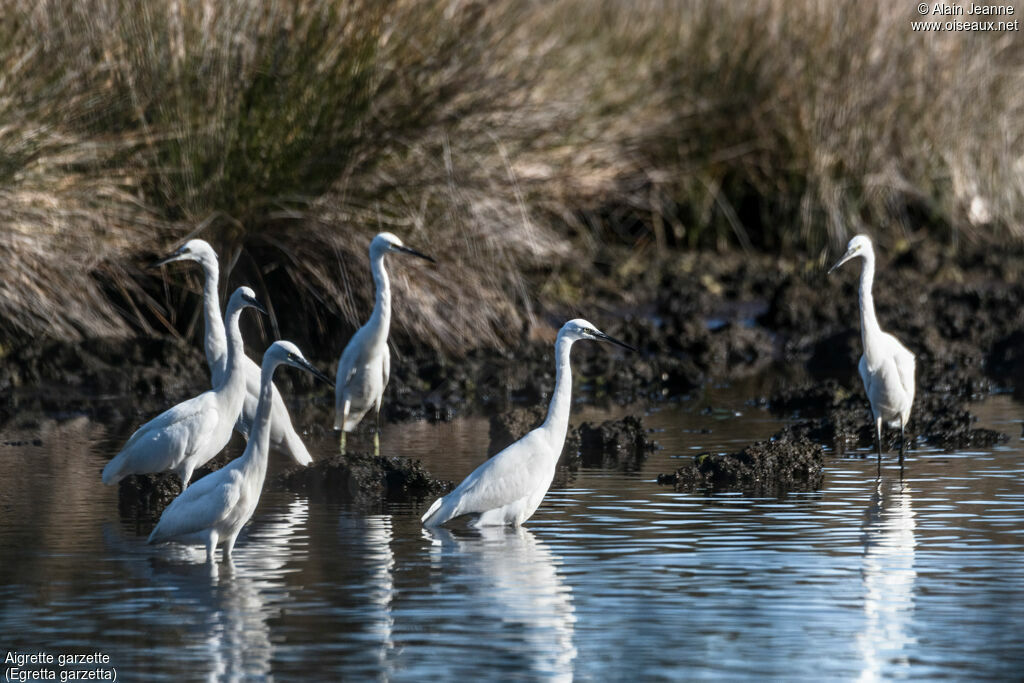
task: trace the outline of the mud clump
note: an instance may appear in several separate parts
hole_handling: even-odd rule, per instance
[[[672,486],[678,491],[709,491],[740,490],[753,495],[777,495],[793,490],[817,490],[823,483],[824,452],[821,446],[786,428],[768,440],[755,443],[736,453],[724,454],[702,453],[673,473],[658,475],[658,484]]]
[[[292,467],[278,475],[276,482],[285,488],[314,498],[367,503],[383,500],[394,502],[420,499],[444,494],[453,488],[452,482],[434,479],[418,460],[394,457],[377,457],[366,454],[333,455],[327,459],[317,461],[306,467]]]
[[[656,449],[657,444],[651,440],[639,417],[627,416],[619,420],[610,420],[597,425],[585,421],[577,430],[579,437],[579,451],[583,466],[616,469],[629,472],[638,471],[650,452]]]

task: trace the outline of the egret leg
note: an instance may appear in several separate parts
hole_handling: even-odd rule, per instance
[[[215,558],[214,558],[218,537],[217,533],[211,530],[207,535],[206,544],[206,561],[210,564],[215,564]]]
[[[193,467],[189,464],[185,464],[178,472],[180,478],[182,483],[182,492],[184,492],[190,482],[193,472]]]
[[[376,413],[376,427],[374,435],[374,453],[375,457],[380,457],[380,434],[381,430],[380,419],[380,411],[378,406]]]
[[[225,562],[230,562],[234,544],[237,538],[237,534],[234,534],[226,539],[224,543],[223,554],[223,558]]]
[[[899,462],[901,470],[901,474],[903,467],[904,461],[905,439],[904,441],[905,431],[905,427],[902,416],[900,418],[900,441]]]
[[[880,465],[882,454],[882,426],[883,422],[881,417],[876,418],[876,434],[877,454],[879,463]]]
[[[347,420],[350,409],[350,402],[347,398],[344,402],[342,409],[340,445],[340,455],[346,455],[346,444],[347,434],[346,430],[347,424]]]

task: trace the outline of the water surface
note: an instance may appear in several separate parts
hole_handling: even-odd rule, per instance
[[[830,456],[822,490],[774,498],[676,493],[652,481],[695,452],[732,450],[773,433],[781,422],[742,401],[741,392],[721,389],[704,398],[712,412],[687,403],[664,406],[644,419],[664,448],[652,455],[639,473],[583,469],[569,488],[552,491],[525,530],[427,532],[417,522],[422,508],[406,504],[367,511],[270,490],[236,546],[234,562],[210,571],[200,549],[145,546],[146,529],[118,517],[117,492],[100,484],[99,470],[130,430],[114,434],[82,418],[0,435],[0,540],[0,637],[5,651],[100,652],[108,655],[121,680],[346,679],[384,678],[396,680],[739,678],[802,680],[867,678],[1017,678],[1024,667],[1024,455],[1019,437],[1024,406],[998,395],[974,407],[984,424],[1011,434],[1011,442],[997,448],[947,453],[921,446],[909,453],[904,478],[889,457],[878,478],[874,457]],[[468,418],[445,424],[390,424],[382,439],[385,452],[420,457],[437,476],[459,479],[480,462],[488,446],[487,420]],[[331,452],[333,437],[311,442],[314,456]],[[593,408],[574,412],[574,420],[604,416]]]

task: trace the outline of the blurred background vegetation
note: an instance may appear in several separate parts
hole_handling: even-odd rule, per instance
[[[641,1],[267,0],[0,0],[0,345],[42,337],[69,339],[138,334],[195,334],[198,279],[190,267],[148,273],[143,266],[195,233],[213,242],[230,272],[221,285],[251,284],[274,311],[268,332],[340,351],[348,332],[367,316],[372,295],[365,250],[373,233],[388,229],[441,262],[437,268],[395,264],[397,331],[449,351],[519,342],[532,317],[546,305],[572,305],[580,279],[599,260],[615,271],[619,258],[655,262],[683,250],[744,249],[821,260],[855,232],[867,231],[891,248],[922,241],[1003,243],[1024,238],[1024,48],[1018,33],[914,33],[915,5],[877,0]]]

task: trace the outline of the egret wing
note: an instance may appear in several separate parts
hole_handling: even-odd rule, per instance
[[[217,407],[211,391],[179,404],[146,423],[136,431],[120,452],[129,454],[131,462],[130,470],[137,473],[158,472],[172,468],[194,452],[198,444],[204,443],[217,423]]]
[[[336,377],[336,414],[340,416],[343,408],[347,386],[356,372],[356,361],[358,357],[358,332],[350,341],[344,350],[339,362]],[[335,427],[339,428],[340,424]]]
[[[909,395],[912,400],[915,390],[915,375],[916,363],[914,354],[897,342],[899,346],[899,351],[895,356],[896,367],[902,387]]]
[[[534,464],[542,449],[541,436],[535,432],[531,432],[479,466],[450,495],[459,501],[455,516],[472,513],[480,513],[512,503],[531,494],[538,484],[538,479],[544,476],[543,468]]]
[[[243,482],[241,475],[236,468],[225,468],[196,481],[190,486],[165,509],[157,526],[150,535],[151,542],[179,537],[200,532],[213,526],[224,519],[240,500]]]
[[[866,355],[862,355],[858,364],[858,371],[865,389],[866,394],[870,397],[871,395],[871,384],[872,382],[871,375],[868,368]]]

